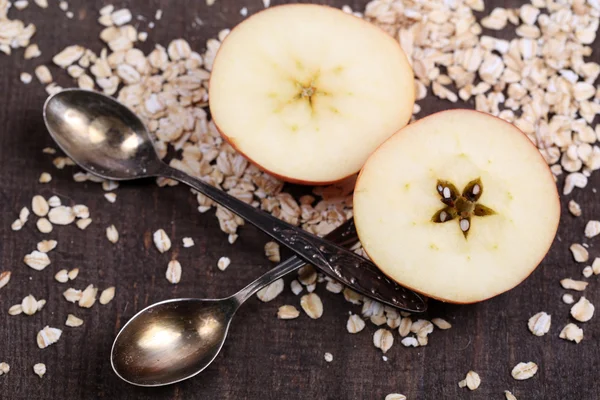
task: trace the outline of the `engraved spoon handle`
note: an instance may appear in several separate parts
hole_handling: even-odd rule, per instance
[[[179,181],[188,185],[210,198],[217,203],[246,220],[280,243],[289,248],[307,263],[314,265],[327,274],[334,277],[355,290],[361,293],[393,306],[414,312],[423,312],[426,308],[426,304],[420,296],[409,290],[396,285],[383,275],[372,262],[344,248],[278,219],[267,213],[257,209],[252,206],[201,180],[193,177],[181,171],[163,164],[159,175]],[[353,271],[350,275],[344,272]]]

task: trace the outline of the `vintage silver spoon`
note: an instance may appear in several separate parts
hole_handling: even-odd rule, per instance
[[[44,121],[52,137],[64,152],[80,166],[91,173],[105,179],[126,180],[161,176],[179,181],[188,185],[249,222],[294,252],[299,257],[358,292],[386,304],[412,312],[425,312],[426,304],[419,295],[398,285],[386,277],[373,263],[349,250],[282,221],[242,201],[211,185],[169,166],[161,160],[156,152],[148,131],[140,119],[128,108],[113,98],[96,92],[78,89],[68,89],[50,96],[44,106]]]
[[[142,386],[160,386],[175,383],[195,376],[211,364],[223,346],[231,320],[239,307],[259,290],[269,284],[304,265],[303,261],[297,257],[292,257],[275,267],[234,295],[223,299],[179,299],[163,301],[152,305],[139,312],[125,324],[115,339],[111,354],[111,362],[113,369],[120,378],[131,384]],[[350,248],[359,238],[352,232],[352,223],[348,221],[326,237]]]

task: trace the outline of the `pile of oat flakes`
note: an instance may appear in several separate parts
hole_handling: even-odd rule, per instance
[[[417,101],[426,99],[428,93],[451,102],[474,102],[475,108],[516,124],[539,149],[555,176],[565,174],[563,196],[568,196],[576,188],[584,188],[591,173],[600,168],[600,127],[591,125],[600,110],[600,90],[594,86],[600,72],[600,64],[588,61],[600,20],[600,0],[533,0],[517,9],[484,10],[483,0],[416,1],[412,0],[371,0],[362,14],[344,6],[343,10],[370,21],[396,38],[407,53],[416,75]],[[149,35],[137,29],[130,10],[107,5],[99,11],[100,38],[106,45],[99,55],[79,44],[70,44],[52,59],[54,65],[36,65],[32,72],[50,95],[62,89],[53,82],[52,71],[68,73],[80,88],[95,89],[116,97],[142,117],[156,139],[155,145],[162,158],[171,149],[178,153],[168,164],[202,179],[283,220],[322,236],[352,217],[352,193],[355,177],[328,187],[315,187],[312,194],[297,199],[284,191],[283,183],[252,165],[225,143],[207,114],[208,82],[215,55],[230,30],[220,31],[217,38],[207,40],[205,53],[196,53],[185,39],[176,39],[164,47],[159,45],[147,56],[135,46]],[[301,269],[290,287],[296,296],[307,290],[298,303],[310,318],[320,318],[324,305],[313,289],[322,282],[331,293],[342,293],[348,302],[362,306],[361,315],[351,313],[347,322],[347,332],[358,333],[365,328],[365,319],[380,327],[373,336],[374,345],[385,353],[393,346],[396,329],[404,347],[425,346],[433,329],[449,329],[452,325],[441,318],[417,319],[356,294],[308,266]],[[0,0],[0,51],[10,55],[15,49],[24,48],[23,56],[34,64],[42,51],[33,41],[36,26],[8,17],[9,1]],[[40,232],[49,232],[54,224],[76,223],[83,230],[91,221],[86,206],[64,207],[58,198],[48,199],[45,211],[38,208],[43,199],[34,199],[32,205]],[[195,191],[201,213],[215,209],[220,226],[232,245],[243,220]],[[564,302],[572,305],[571,316],[580,323],[591,320],[595,307],[583,296],[576,301],[572,292],[561,295]],[[98,289],[90,284],[85,290],[67,289],[64,297],[83,306],[95,302]],[[46,253],[58,245],[42,242],[24,261],[33,269],[50,262]],[[551,317],[543,311],[532,316],[527,325],[534,336],[542,336],[550,330]],[[45,302],[29,296],[10,309],[15,313],[40,311]],[[281,279],[257,293],[260,301],[272,301],[285,289]],[[517,364],[511,374],[516,379],[526,379],[538,372],[535,362]],[[559,337],[579,343],[583,338],[583,329],[571,322],[561,330]],[[49,345],[61,337],[60,329],[45,327],[38,336],[38,344]],[[174,285],[180,281],[183,267],[174,259],[167,267],[166,278]],[[586,264],[590,258],[586,243],[570,246],[576,262]],[[158,251],[169,251],[172,242],[162,229],[153,234]],[[560,283],[565,290],[584,291],[590,282],[565,278]],[[458,385],[475,390],[482,381],[477,373],[471,370]],[[277,315],[281,319],[296,318],[301,314],[294,305],[282,305]],[[265,245],[265,254],[272,262],[280,262],[279,246],[271,241]],[[116,202],[116,182],[102,182],[108,202]],[[589,221],[583,234],[589,239],[600,233],[600,221]],[[600,273],[600,257],[583,269],[584,279]],[[30,212],[25,207],[11,228],[18,230],[25,224]],[[77,272],[63,270],[55,277],[60,283],[75,279]],[[60,169],[74,164],[67,157],[56,157],[53,164]],[[109,242],[118,242],[118,230],[113,224],[106,231]],[[100,181],[87,173],[74,172],[75,181]],[[107,288],[99,298],[104,305],[115,295],[114,288]],[[568,208],[575,217],[582,215],[581,207],[571,199]],[[222,256],[217,267],[224,272],[232,260]],[[0,273],[0,288],[9,282],[10,271]],[[70,314],[67,326],[77,326],[84,322]],[[25,70],[20,76],[23,83],[30,84],[33,76]],[[24,0],[11,4],[18,11],[30,5]],[[39,177],[42,184],[53,179],[47,171]],[[157,179],[160,186],[178,184],[168,179]],[[511,39],[497,39],[493,31],[500,31]],[[184,247],[194,246],[193,239],[184,237]],[[59,6],[69,16],[68,5],[64,0]],[[44,0],[35,0],[37,7],[48,7]],[[8,365],[0,364],[0,374],[8,372]],[[478,20],[474,13],[486,11],[486,16]],[[398,394],[390,394],[388,400],[405,398]],[[421,109],[416,103],[414,111],[416,119]],[[330,363],[334,357],[326,352],[325,359]],[[161,19],[162,11],[156,11],[155,20]],[[354,250],[366,257],[359,245]],[[44,149],[45,153],[54,154],[54,149]],[[507,390],[506,399],[515,399]]]

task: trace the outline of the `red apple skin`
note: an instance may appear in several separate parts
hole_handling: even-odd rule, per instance
[[[247,160],[260,169],[276,178],[289,183],[303,185],[320,186],[324,186],[343,181],[359,171],[355,171],[339,179],[328,181],[309,181],[297,179],[290,177],[283,176],[265,168],[251,158],[236,145],[235,139],[229,138],[225,132],[220,128],[217,120],[213,118],[213,121],[219,133],[236,151],[244,156]],[[281,7],[291,7],[306,6],[306,4],[286,4],[269,7],[271,9]],[[412,90],[412,104],[414,104],[416,100],[416,90]],[[253,18],[258,13],[249,17],[245,20],[241,22],[238,26]],[[405,58],[406,55],[398,42],[394,40],[404,56]],[[213,65],[213,70],[218,60],[219,49],[215,57],[215,61]],[[326,7],[338,10],[339,9],[325,5],[319,5],[319,7]],[[212,74],[209,83],[209,94],[212,82]],[[410,116],[409,120],[405,122],[403,126],[406,126],[410,121]],[[228,35],[222,43],[225,43],[228,39]],[[376,27],[378,29],[387,34],[387,33],[380,28]],[[393,132],[390,137],[394,134]],[[368,24],[365,20],[364,22]]]
[[[429,298],[446,303],[463,305],[479,303],[490,299],[506,292],[493,293],[490,296],[480,300],[469,302],[459,302],[437,297],[420,291],[394,279],[381,270],[380,271],[386,276],[400,285]],[[523,132],[514,125],[498,117],[480,111],[468,109],[451,109],[432,114],[428,117],[439,114],[450,112],[463,111],[480,113],[489,116],[493,117],[505,123],[510,125],[520,132],[530,145],[535,148],[536,151],[539,156],[539,162],[547,165],[539,150]],[[512,290],[526,280],[537,268],[546,256],[550,249],[555,239],[548,246],[546,250],[539,260],[535,264],[527,276],[520,282],[508,290]],[[551,197],[555,203],[555,208],[559,218],[556,220],[559,221],[561,213],[560,196],[557,189],[555,195]],[[547,171],[550,179],[554,179],[552,172],[548,166]],[[362,169],[357,178],[355,186],[359,184],[362,174]],[[557,223],[553,228],[555,236],[556,234],[559,223]],[[361,233],[358,225],[356,225],[357,233],[360,239]],[[379,148],[385,144],[384,142],[371,154],[375,154]],[[418,120],[409,125],[419,124],[420,120]],[[363,248],[366,254],[372,259],[367,250]],[[393,136],[402,132],[402,128],[397,132]]]

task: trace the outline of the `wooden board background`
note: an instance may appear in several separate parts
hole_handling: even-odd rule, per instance
[[[39,30],[34,40],[41,46],[42,58],[24,62],[21,49],[15,57],[0,56],[0,268],[14,271],[11,283],[0,291],[0,361],[8,361],[13,370],[0,378],[0,399],[51,399],[383,399],[387,393],[401,392],[411,399],[503,399],[503,391],[508,388],[520,399],[600,399],[598,376],[600,327],[596,319],[584,324],[585,340],[578,345],[558,339],[559,330],[569,321],[568,306],[561,302],[560,278],[580,276],[582,266],[573,262],[567,249],[572,242],[582,240],[585,220],[600,217],[599,201],[593,190],[600,182],[597,174],[585,190],[578,190],[571,196],[583,205],[583,218],[575,219],[564,210],[558,237],[548,257],[529,279],[514,290],[484,303],[470,306],[432,305],[432,316],[444,316],[455,325],[449,332],[434,331],[426,348],[406,349],[397,343],[388,353],[388,362],[372,344],[373,325],[356,336],[346,333],[347,312],[359,309],[318,287],[326,309],[322,318],[314,322],[304,315],[293,321],[276,320],[277,306],[298,303],[299,299],[288,290],[270,304],[260,304],[255,297],[238,312],[221,355],[201,376],[177,385],[156,389],[141,389],[121,382],[112,372],[109,362],[110,344],[121,326],[138,310],[155,301],[182,296],[217,297],[231,294],[271,267],[261,251],[266,238],[250,226],[243,227],[237,244],[229,246],[213,215],[197,213],[195,199],[184,186],[159,190],[152,182],[121,185],[116,204],[108,204],[99,185],[74,183],[71,169],[56,171],[42,149],[53,144],[44,127],[40,110],[46,95],[36,81],[25,87],[19,80],[19,73],[47,61],[67,44],[79,43],[99,51],[97,11],[105,2],[80,0],[69,4],[76,17],[69,21],[53,0],[50,8],[43,12],[33,5],[19,13],[25,21],[35,22]],[[210,9],[203,1],[137,1],[115,3],[152,19],[157,8],[164,10],[163,18],[151,32],[145,49],[181,36],[188,39],[196,50],[202,51],[206,39],[242,20],[239,11],[245,5],[252,14],[262,8],[260,0],[220,0]],[[95,222],[83,233],[74,226],[56,228],[48,237],[58,240],[60,246],[51,254],[52,264],[43,272],[34,272],[20,261],[42,237],[31,220],[21,232],[12,232],[9,227],[23,205],[28,205],[32,196],[39,193],[47,197],[56,194],[67,202],[88,204]],[[110,305],[84,310],[64,301],[61,294],[67,285],[58,285],[51,277],[58,269],[78,267],[82,270],[74,285],[82,289],[90,282],[102,288],[116,284],[117,297]],[[47,324],[61,327],[69,311],[85,319],[85,326],[75,329],[66,328],[62,340],[42,351],[35,344],[36,332]],[[44,310],[36,315],[9,317],[5,310],[30,293],[49,301]],[[542,309],[553,316],[550,334],[540,338],[528,333],[526,319]],[[510,369],[520,361],[536,361],[541,369],[533,379],[520,382],[511,379]],[[160,255],[150,243],[151,232],[163,227],[174,241],[174,251]],[[176,255],[184,267],[182,283],[173,287],[163,277],[168,260]],[[473,393],[456,385],[471,368],[482,376],[482,386]],[[121,237],[116,247],[107,242],[103,231],[110,223],[118,227]],[[422,103],[424,115],[450,106],[430,97]],[[224,274],[216,269],[216,260],[227,254],[233,263]],[[43,380],[32,373],[32,365],[43,361],[49,369]],[[599,305],[598,283],[593,281],[585,295]],[[41,171],[50,171],[55,179],[47,186],[36,183]],[[519,1],[487,1],[488,10],[496,5],[519,6]],[[197,246],[183,250],[180,238],[193,236]],[[366,0],[346,1],[357,10],[364,8]],[[595,239],[589,242],[591,256],[600,256]],[[323,353],[332,352],[335,361],[326,364]],[[331,0],[324,3],[341,6],[344,0]],[[205,24],[193,26],[197,17]]]

